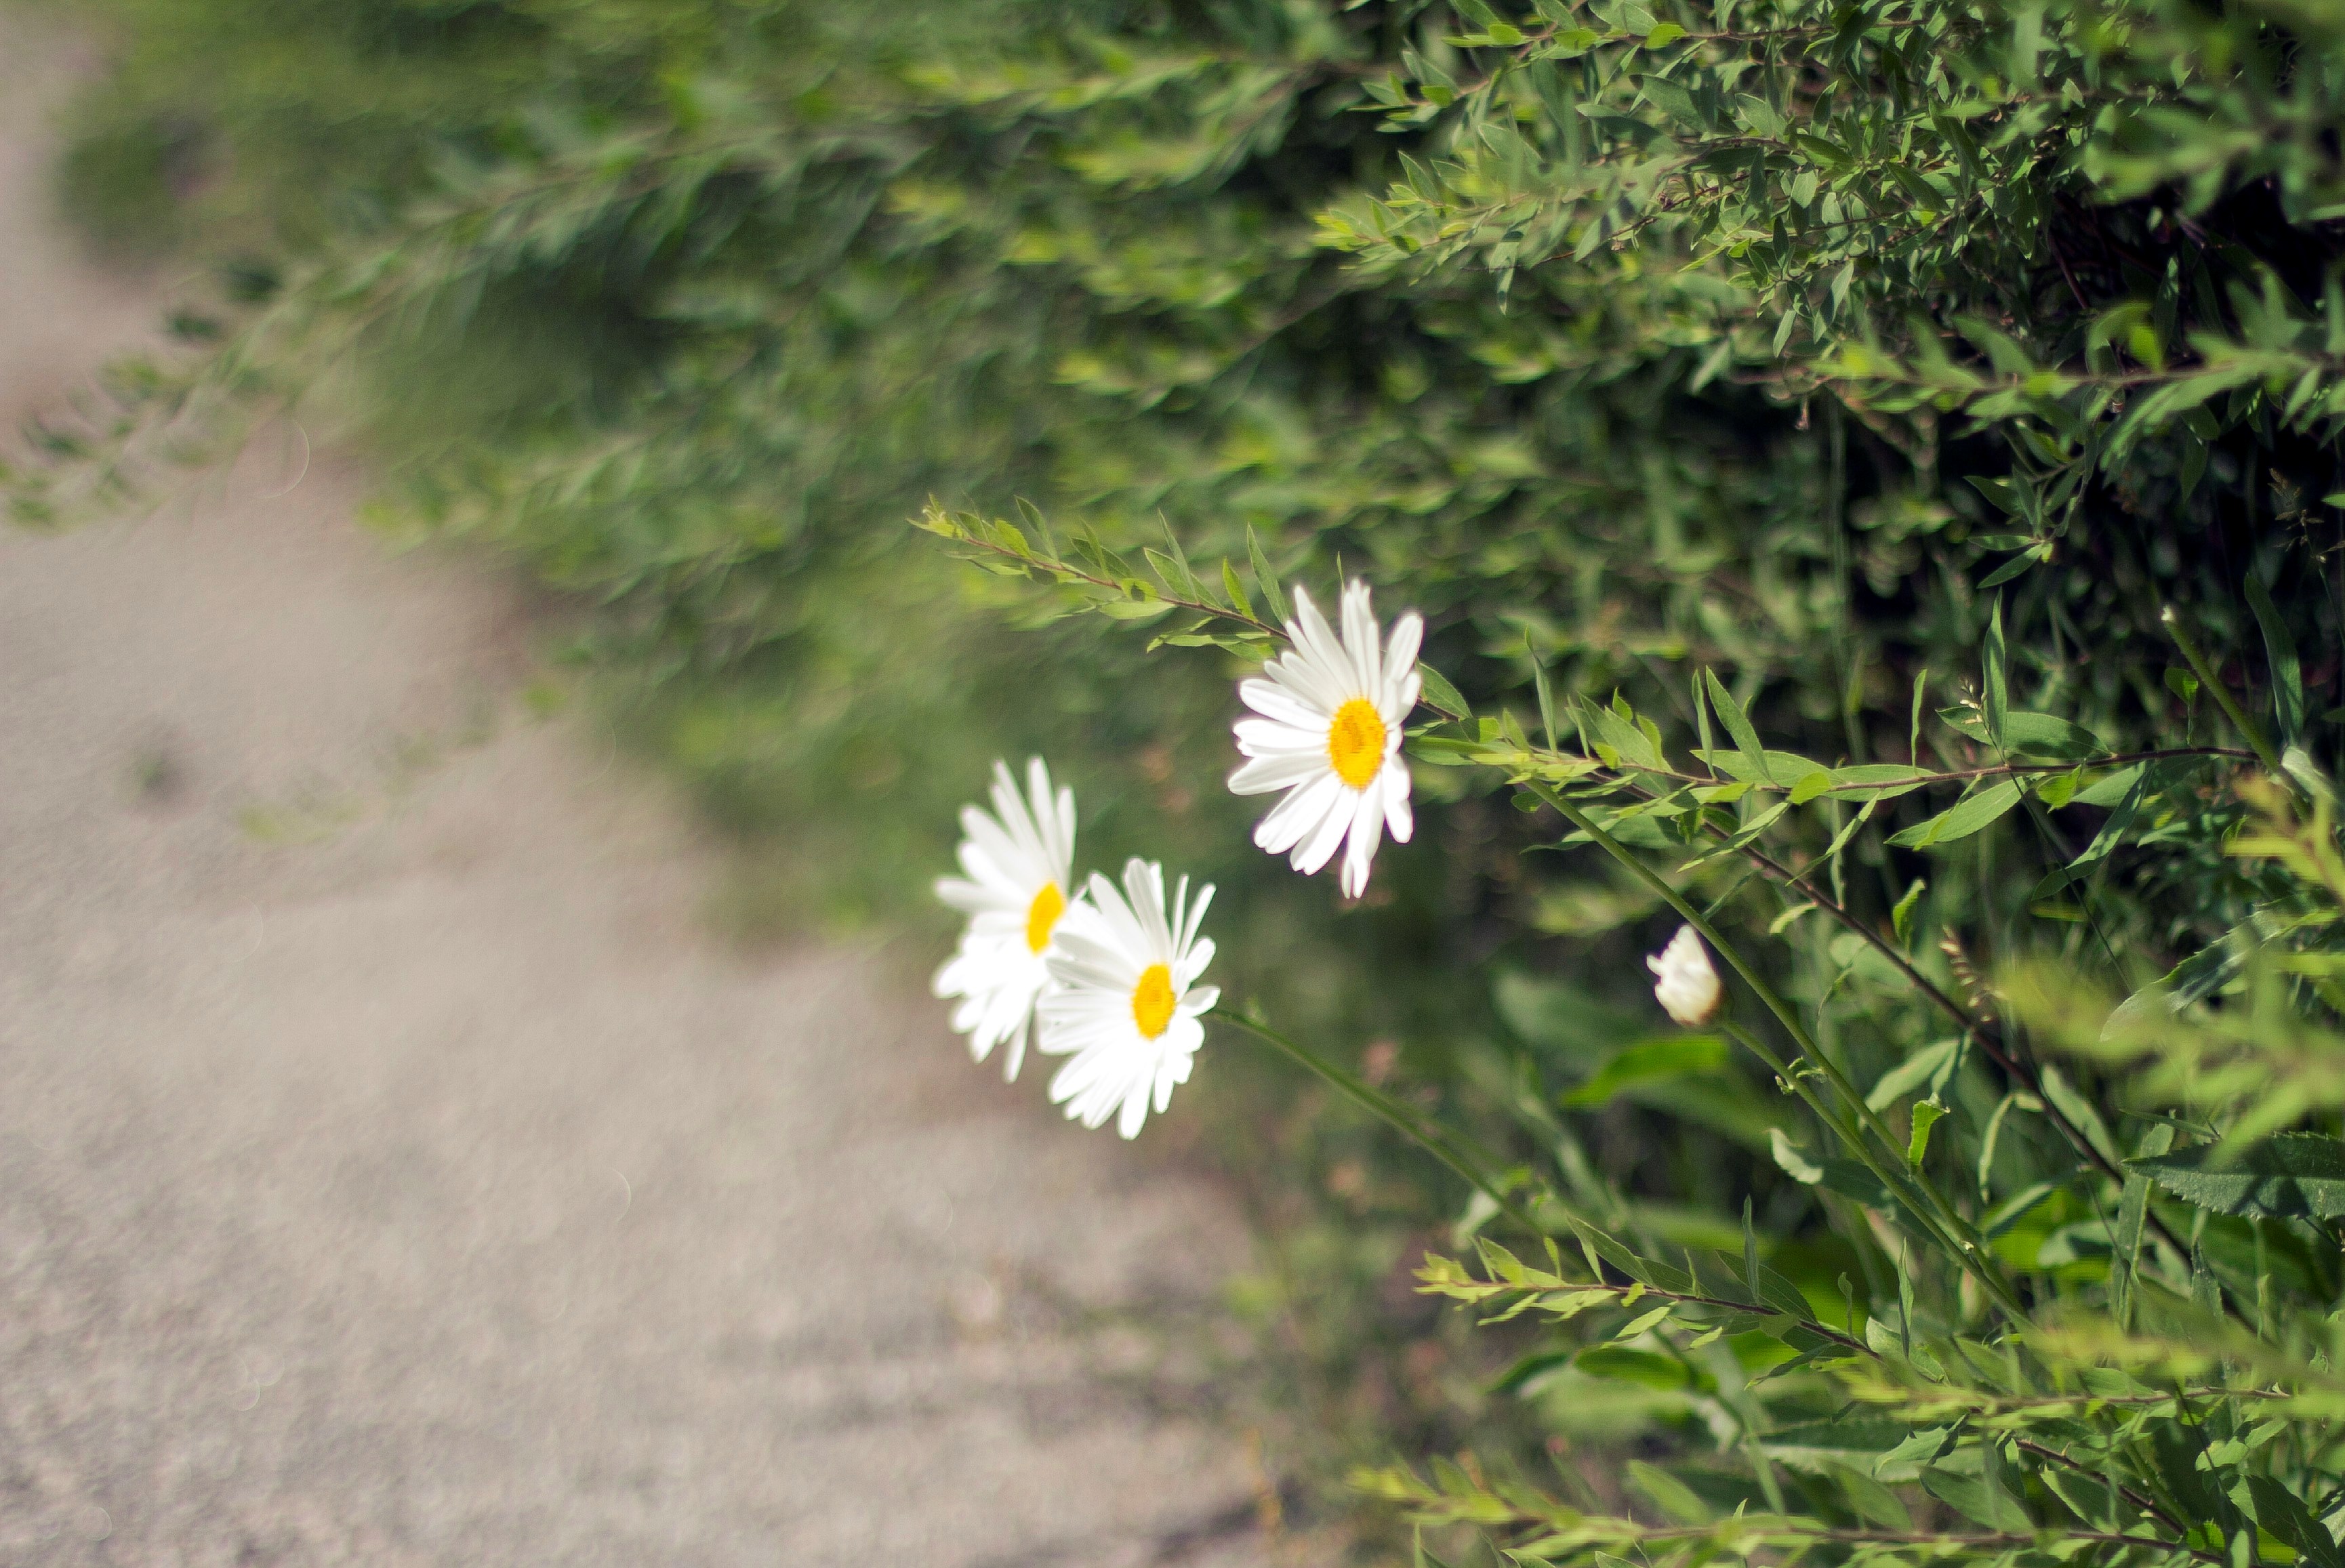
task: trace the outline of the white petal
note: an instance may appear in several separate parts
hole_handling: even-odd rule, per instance
[[[1291,864],[1305,875],[1314,875],[1325,865],[1343,840],[1355,814],[1362,794],[1340,787],[1309,837],[1294,850]]]
[[[1172,939],[1166,919],[1164,883],[1162,864],[1145,862],[1135,856],[1128,860],[1122,877],[1145,944],[1144,951],[1152,962],[1168,962],[1172,954]]]
[[[1203,916],[1214,895],[1216,889],[1213,884],[1205,884],[1200,888],[1195,898],[1189,906],[1184,926],[1179,936],[1179,947],[1185,954],[1198,940],[1198,934]],[[1193,975],[1203,970],[1205,960],[1198,960],[1191,971]]]
[[[1293,790],[1258,823],[1253,836],[1256,845],[1271,855],[1285,853],[1315,829],[1326,813],[1336,809],[1345,789],[1339,777],[1330,771],[1309,784]]]
[[[1248,756],[1300,754],[1327,757],[1332,719],[1322,717],[1308,728],[1269,718],[1242,719],[1233,725],[1233,735],[1241,754]]]
[[[1362,791],[1348,830],[1346,851],[1342,875],[1342,887],[1347,896],[1356,898],[1364,895],[1367,886],[1373,858],[1381,840],[1383,805],[1377,791]]]
[[[1271,680],[1251,678],[1240,683],[1239,694],[1247,706],[1266,719],[1304,731],[1324,731],[1333,713],[1316,706],[1292,690]]]
[[[1266,794],[1306,784],[1314,778],[1332,773],[1323,747],[1319,752],[1299,754],[1257,756],[1229,776],[1228,786],[1234,794],[1244,795]]]
[[[1413,673],[1422,642],[1424,625],[1422,615],[1414,611],[1409,611],[1397,617],[1392,630],[1386,655],[1384,674],[1387,689],[1395,688]]]
[[[1323,705],[1329,715],[1351,696],[1362,694],[1354,665],[1342,644],[1304,591],[1299,587],[1294,592],[1295,616],[1287,625],[1294,651],[1274,663],[1273,674],[1284,683],[1296,686],[1306,698]]]
[[[1413,834],[1413,812],[1411,803],[1411,775],[1405,764],[1391,763],[1383,770],[1377,782],[1384,791],[1384,812],[1386,829],[1396,843],[1409,843]]]
[[[1375,693],[1382,689],[1382,661],[1369,590],[1364,582],[1355,579],[1344,588],[1341,609],[1344,649],[1363,693]]]

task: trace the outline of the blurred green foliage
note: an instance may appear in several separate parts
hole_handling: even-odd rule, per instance
[[[1690,1248],[1767,1269],[1886,1368],[1886,1383],[1765,1376],[1798,1334],[1700,1338],[1599,1305],[1533,1311],[1480,1338],[1409,1291],[1414,1247],[1493,1219],[1383,1133],[1220,1037],[1195,1091],[1280,1242],[1244,1304],[1286,1340],[1292,1397],[1342,1452],[1415,1456],[1473,1440],[1489,1466],[1368,1482],[1423,1522],[1493,1529],[1514,1547],[1569,1533],[1524,1486],[1540,1455],[1644,1443],[1638,1469],[1562,1463],[1560,1492],[1713,1533],[1738,1505],[1855,1529],[1922,1508],[2007,1535],[2086,1525],[2228,1562],[2325,1554],[2256,1483],[2336,1502],[2325,1414],[2258,1439],[2225,1399],[2053,1431],[2000,1408],[2092,1357],[2037,1337],[2089,1309],[2143,1376],[2208,1377],[2173,1347],[2238,1330],[2322,1356],[2336,1216],[2250,1206],[2159,1165],[2178,1134],[2246,1141],[2335,1111],[2310,1069],[2213,1070],[2338,1003],[2319,797],[2339,765],[2345,319],[2337,118],[2345,39],[2328,10],[2279,2],[1999,5],[1258,0],[946,4],[106,0],[120,66],[85,103],[65,177],[78,211],[118,242],[194,246],[222,267],[228,348],[121,384],[125,423],[65,445],[106,460],[159,420],[217,420],[340,385],[397,481],[397,524],[495,542],[597,611],[583,651],[810,922],[912,913],[990,758],[1043,749],[1079,788],[1088,865],[1139,849],[1221,881],[1219,977],[1375,1080],[1469,1128],[1660,1280]],[[1225,727],[1269,577],[1330,586],[1341,571],[1426,612],[1429,658],[1481,715],[1417,737],[1421,830],[1352,909],[1246,847]],[[1830,1069],[1880,1102],[1915,1183],[1910,1201],[1832,1150],[1832,1123],[1722,1044],[1664,1027],[1638,959],[1675,928],[1660,891],[1589,844],[1608,833],[1752,953]],[[2111,1500],[2104,1521],[2025,1441],[2073,1452],[2218,1538],[2183,1546]],[[1561,1300],[1497,1257],[1428,1281],[1447,1296]],[[2301,798],[2256,806],[2237,785],[2255,754]],[[2135,1075],[2150,1045],[2210,1068],[2182,1085]],[[904,525],[919,514],[991,574],[960,569]],[[2219,1485],[2173,1472],[2177,1441],[2208,1446]],[[1930,1455],[1882,1459],[1935,1421],[1955,1434]],[[1852,1398],[1883,1413],[1823,1442]],[[1894,1544],[1806,1541],[1833,1562]],[[1600,1531],[1554,1554],[1637,1548]]]

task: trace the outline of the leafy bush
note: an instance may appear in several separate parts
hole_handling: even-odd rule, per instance
[[[215,7],[167,56],[134,52],[85,146],[149,146],[208,54],[356,50],[357,77],[249,113],[211,72],[228,211],[293,216],[219,224],[265,288],[220,352],[122,389],[130,412],[61,444],[110,460],[160,421],[315,382],[355,359],[421,523],[501,541],[606,607],[604,652],[641,675],[644,723],[743,821],[801,823],[852,896],[917,885],[981,759],[1046,746],[1126,847],[1224,884],[1215,908],[1239,1015],[1209,1054],[1210,1123],[1272,1188],[1313,1415],[1359,1452],[1466,1456],[1362,1470],[1429,1555],[1468,1537],[1529,1562],[1721,1552],[2029,1561],[2336,1561],[2340,875],[2330,780],[2340,763],[2344,36],[2324,8],[2239,1],[1919,7],[1910,2],[1000,4],[872,15],[848,7],[259,1]],[[1228,680],[1277,646],[1281,583],[1363,575],[1426,612],[1428,668],[1446,677],[1414,735],[1418,841],[1359,907],[1244,848],[1244,811],[1223,794]],[[1645,995],[1640,956],[1685,921],[1741,977],[1714,1028],[1666,1029]],[[1404,1241],[1431,1236],[1422,1289],[1499,1310],[1474,1339],[1378,1299]],[[1287,1099],[1237,1043],[1246,1031],[1294,1048],[1347,1098]],[[1439,1147],[1472,1187],[1375,1130],[1377,1117]],[[988,568],[957,579],[900,521]]]

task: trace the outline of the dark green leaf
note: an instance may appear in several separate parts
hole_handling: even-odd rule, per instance
[[[2263,1218],[2345,1218],[2345,1140],[2314,1133],[2283,1133],[2232,1151],[2212,1144],[2128,1161],[2126,1168],[2144,1173],[2174,1196],[2197,1206],[2227,1214]]]
[[[2301,735],[2305,703],[2300,667],[2296,647],[2279,610],[2255,572],[2245,572],[2246,595],[2261,631],[2271,676],[2276,723],[2283,745],[2293,745]]]

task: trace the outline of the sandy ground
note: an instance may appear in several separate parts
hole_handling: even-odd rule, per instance
[[[1225,1199],[1208,1186],[1050,1117],[1035,1081],[1007,1088],[960,1055],[935,1008],[867,954],[732,952],[699,919],[717,854],[584,716],[531,721],[532,628],[512,587],[447,559],[389,556],[350,522],[360,476],[326,458],[287,474],[272,448],[152,518],[48,537],[0,533],[0,1563],[1019,1564],[1257,1563],[1275,1557],[1251,1523],[1259,1482],[1241,1440],[1203,1419],[1197,1323],[1246,1243]],[[150,283],[108,277],[76,255],[48,216],[44,117],[60,96],[55,51],[0,47],[0,419],[44,406],[154,319]]]

